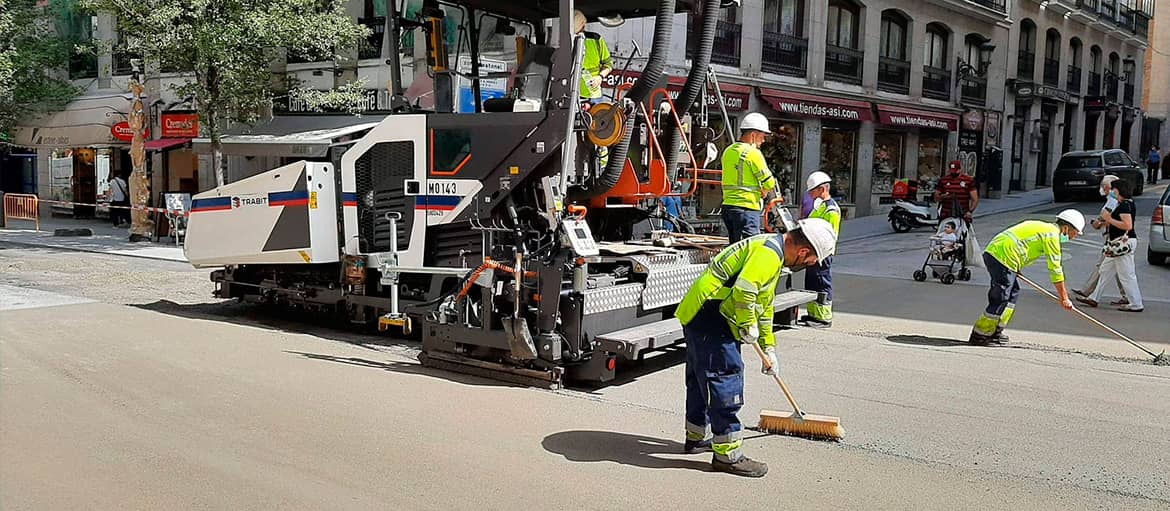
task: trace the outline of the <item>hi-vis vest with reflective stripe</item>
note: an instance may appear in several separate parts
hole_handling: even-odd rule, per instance
[[[676,309],[676,316],[684,326],[692,321],[706,302],[713,300],[720,301],[720,311],[737,339],[741,340],[740,332],[757,324],[760,333],[759,344],[766,347],[775,345],[773,330],[773,305],[776,289],[784,264],[784,237],[780,234],[761,234],[744,239],[726,248],[715,257],[689,290]]]
[[[1055,283],[1064,282],[1064,277],[1061,259],[1060,228],[1053,223],[1033,220],[1022,222],[1005,230],[993,238],[984,251],[989,254],[1010,270],[1018,272],[1041,257],[1046,255],[1051,281]]]
[[[816,200],[817,204],[807,218],[817,218],[825,220],[830,223],[833,228],[835,233],[840,234],[841,208],[835,200],[831,198],[827,200]]]
[[[600,83],[594,88],[590,88],[588,83],[591,78],[599,76],[602,68],[607,67],[612,67],[612,59],[606,43],[598,33],[586,32],[585,36],[580,89],[580,98],[585,99],[596,99],[604,97]]]
[[[749,144],[738,142],[726,148],[722,158],[722,181],[723,205],[739,207],[754,210],[762,210],[763,190],[771,190],[777,186],[761,151]]]

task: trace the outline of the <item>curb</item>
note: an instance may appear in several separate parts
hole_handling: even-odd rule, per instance
[[[1037,207],[1055,204],[1050,198],[1047,202],[1040,202],[1017,206],[982,214],[977,214],[972,218],[981,218],[1019,211]],[[882,232],[870,233],[846,239],[840,241],[840,243],[847,243],[855,241],[859,241],[889,235],[900,234],[890,231],[888,232]]]
[[[69,247],[24,241],[11,240],[0,238],[0,243],[8,243],[25,247],[44,248],[77,252],[100,254],[112,256],[129,257],[186,264],[190,264],[188,261],[149,255],[130,254],[122,253],[114,253],[105,251],[74,247]]]

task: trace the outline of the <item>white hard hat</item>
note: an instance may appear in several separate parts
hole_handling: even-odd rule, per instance
[[[834,254],[837,240],[837,234],[830,223],[824,219],[816,218],[801,219],[797,222],[800,230],[813,247],[817,255],[819,261],[824,259]]]
[[[759,131],[765,133],[770,133],[768,120],[765,116],[759,113],[754,112],[746,115],[743,120],[740,126],[740,131],[742,132],[750,130]]]
[[[1065,222],[1073,226],[1077,230],[1078,234],[1082,233],[1086,223],[1085,219],[1082,213],[1074,209],[1067,209],[1062,211],[1057,215],[1057,219]]]
[[[815,188],[832,181],[831,177],[825,172],[818,171],[811,174],[807,180],[806,185],[806,191],[810,191]]]

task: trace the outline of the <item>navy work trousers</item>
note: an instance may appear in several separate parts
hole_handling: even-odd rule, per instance
[[[719,301],[709,301],[684,329],[687,349],[686,366],[686,419],[688,430],[695,429],[700,430],[709,427],[716,443],[734,442],[737,448],[719,457],[727,456],[721,461],[736,462],[741,455],[738,448],[743,428],[737,414],[743,405],[744,364],[740,351],[740,343],[735,339],[725,318],[719,313]]]
[[[733,244],[741,240],[761,233],[761,213],[760,211],[734,206],[723,205],[721,215],[728,232],[729,244]]]

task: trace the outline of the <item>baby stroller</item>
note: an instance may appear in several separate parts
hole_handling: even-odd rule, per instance
[[[956,280],[969,281],[972,275],[971,270],[967,267],[966,254],[966,246],[968,235],[968,227],[962,218],[949,218],[942,221],[936,234],[930,238],[930,249],[921,268],[914,273],[913,278],[919,282],[926,281],[928,277],[932,276],[947,285],[953,284]],[[948,225],[953,228],[953,233],[947,233]]]

